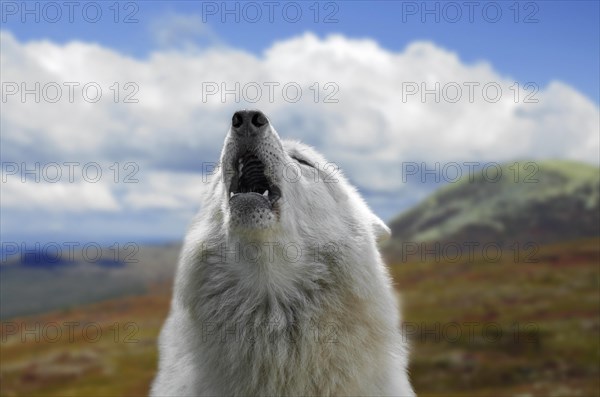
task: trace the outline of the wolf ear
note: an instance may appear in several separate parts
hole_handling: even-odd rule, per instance
[[[372,226],[376,238],[376,242],[379,243],[383,242],[387,240],[391,237],[391,231],[389,227],[377,216],[373,215]]]

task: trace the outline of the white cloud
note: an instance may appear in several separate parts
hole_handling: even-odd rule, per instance
[[[199,208],[199,203],[203,187],[207,185],[204,177],[198,174],[186,173],[155,172],[151,174],[145,179],[145,183],[138,187],[129,190],[124,198],[124,202],[133,209],[163,209],[173,211],[178,211]]]
[[[558,80],[539,90],[534,97],[539,103],[523,103],[528,92],[521,86],[516,104],[511,76],[500,75],[487,63],[466,64],[454,53],[429,42],[414,42],[401,52],[389,52],[370,39],[357,40],[335,35],[322,39],[310,33],[275,43],[260,56],[227,47],[196,48],[191,38],[183,48],[162,48],[140,61],[95,44],[74,41],[64,45],[46,41],[19,42],[10,32],[2,31],[2,83],[27,82],[29,89],[35,84],[78,82],[74,103],[69,103],[67,87],[58,103],[35,103],[31,94],[23,104],[18,95],[10,96],[3,105],[2,130],[2,151],[5,161],[136,161],[149,177],[137,184],[115,187],[110,185],[74,187],[47,186],[15,188],[1,204],[6,208],[53,203],[67,211],[89,201],[87,208],[106,210],[191,208],[200,197],[193,174],[200,175],[202,161],[216,161],[233,111],[244,107],[257,107],[267,112],[282,136],[308,141],[341,166],[354,182],[370,191],[400,192],[402,188],[401,167],[402,161],[508,161],[512,159],[558,157],[597,163],[599,147],[599,107],[574,89]],[[203,102],[203,82],[232,89],[238,81],[242,89],[246,83],[259,83],[263,95],[257,103],[236,102],[231,94],[223,104],[219,95],[211,95]],[[176,17],[157,30],[158,40],[167,45],[182,33],[168,27],[183,25],[184,37],[211,36],[193,17]],[[453,97],[456,82],[464,94],[456,104],[442,98],[438,104],[430,94],[424,104],[418,94],[403,98],[403,89],[415,82],[419,88],[423,81],[430,90],[438,83]],[[104,92],[97,104],[83,101],[80,87],[89,82],[97,83]],[[287,83],[299,83],[304,94],[298,103],[285,102],[281,88]],[[503,88],[500,101],[491,104],[482,97],[481,86],[491,82]],[[139,90],[134,97],[139,103],[122,103],[125,95],[134,91],[123,86],[132,81]],[[472,104],[468,97],[468,82],[478,82]],[[323,103],[323,98],[337,87],[336,103]],[[277,82],[272,103],[268,98],[267,82]],[[119,103],[113,101],[115,81],[120,84]],[[319,103],[315,103],[313,86],[319,82]],[[248,84],[246,94],[255,95]],[[336,84],[325,90],[324,83]]]
[[[2,207],[35,210],[41,210],[53,213],[59,212],[78,213],[89,211],[116,212],[122,209],[115,197],[108,184],[100,182],[94,183],[88,183],[81,181],[71,183],[67,180],[60,181],[55,183],[47,182],[42,179],[38,182],[31,180],[22,181],[19,175],[4,175],[2,186]]]

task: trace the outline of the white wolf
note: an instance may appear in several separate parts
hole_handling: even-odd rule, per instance
[[[377,240],[389,237],[389,228],[372,213],[356,191],[333,166],[311,148],[297,142],[281,141],[263,112],[246,110],[235,112],[221,155],[219,171],[212,175],[201,211],[187,235],[178,266],[170,312],[160,336],[159,369],[150,392],[151,396],[198,396],[202,395],[253,396],[297,395],[414,396],[407,374],[407,355],[399,329],[399,316],[391,282],[376,246]]]

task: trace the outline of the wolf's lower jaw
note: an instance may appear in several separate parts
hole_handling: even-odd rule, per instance
[[[248,151],[239,155],[238,159],[233,161],[233,167],[234,172],[229,189],[229,197],[230,201],[239,195],[250,194],[258,194],[264,197],[271,206],[281,197],[281,192],[279,187],[268,179],[265,173],[265,166],[258,156]]]

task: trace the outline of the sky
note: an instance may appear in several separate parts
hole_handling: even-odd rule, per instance
[[[217,161],[232,112],[241,107],[257,107],[265,111],[281,136],[306,141],[341,167],[377,214],[387,221],[434,191],[447,177],[406,178],[407,165],[443,173],[449,165],[476,162],[481,166],[497,162],[550,158],[569,159],[597,165],[599,147],[599,10],[597,1],[481,2],[228,2],[122,2],[3,2],[1,6],[2,153],[2,241],[46,241],[53,239],[83,241],[179,241],[199,204],[205,164]],[[34,90],[40,84],[38,103],[34,93],[22,95],[22,88]],[[238,96],[221,94],[239,84]],[[275,84],[272,99],[265,84]]]
[[[82,2],[72,8],[59,1],[62,18],[58,18],[55,7],[33,6],[29,6],[30,13],[16,2],[4,2],[2,26],[21,40],[48,39],[60,44],[75,40],[97,43],[136,58],[145,58],[158,48],[157,30],[166,25],[173,15],[197,16],[204,23],[202,27],[178,27],[167,45],[173,45],[182,34],[202,45],[218,43],[249,51],[258,55],[271,46],[274,40],[290,38],[308,31],[322,36],[333,33],[341,33],[350,38],[372,38],[387,50],[400,51],[415,40],[430,40],[443,47],[456,51],[464,62],[489,61],[499,71],[523,82],[531,81],[544,86],[554,78],[567,82],[598,103],[600,96],[600,76],[599,36],[600,1],[554,1],[536,1],[462,2],[361,1],[321,2],[316,6],[314,1],[294,2],[230,2],[224,7],[221,2],[177,1],[150,1],[134,2],[122,1],[117,9],[112,2]],[[12,9],[12,3],[17,3],[17,10]],[[96,17],[98,8],[102,15]],[[85,6],[90,3],[100,6]]]

